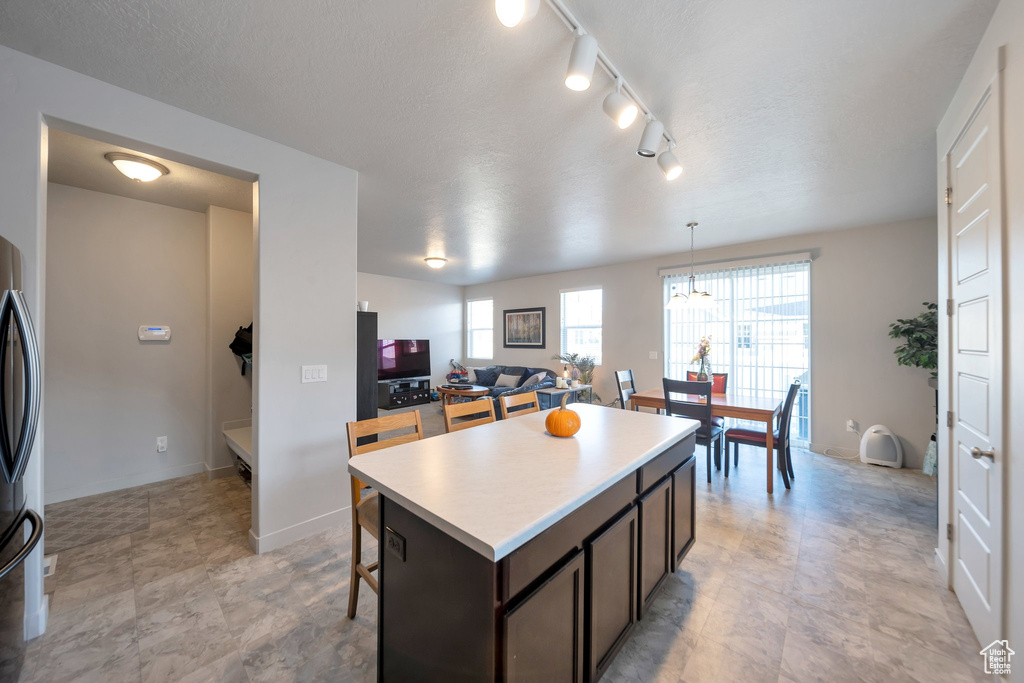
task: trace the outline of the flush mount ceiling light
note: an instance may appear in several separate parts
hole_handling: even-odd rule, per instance
[[[446,263],[448,259],[441,257],[428,257],[424,259],[430,268],[435,269],[439,269],[443,267]]]
[[[565,83],[568,88],[575,91],[585,91],[590,87],[598,52],[598,47],[596,39],[591,34],[579,33],[572,47]]]
[[[655,158],[663,137],[670,149],[676,145],[675,139],[632,88],[612,61],[600,48],[595,37],[587,31],[565,5],[563,0],[544,0],[575,37],[564,84],[573,91],[585,91],[591,87],[595,66],[599,65],[616,84],[615,91],[605,97],[602,110],[622,129],[629,127],[639,114],[648,122],[636,153],[644,158]],[[510,29],[533,17],[539,9],[539,0],[495,0],[495,11],[500,22]],[[671,153],[659,160],[659,165],[667,178],[671,180],[681,175],[682,167]]]
[[[698,309],[707,309],[714,306],[715,301],[712,295],[705,291],[701,292],[696,291],[694,268],[694,231],[698,223],[692,222],[687,224],[691,232],[691,263],[688,294],[684,295],[677,293],[672,295],[666,306],[667,310]]]
[[[636,153],[640,156],[648,158],[652,158],[656,155],[662,139],[664,135],[664,127],[662,123],[655,119],[649,119],[643,131]]]
[[[603,103],[603,110],[616,124],[621,129],[626,129],[634,122],[638,114],[638,107],[620,92],[621,85],[617,82],[617,89],[608,94]]]
[[[539,9],[540,0],[495,0],[495,11],[500,23],[509,28],[513,28],[521,23],[531,20],[537,13]]]
[[[154,161],[134,155],[119,153],[108,153],[103,156],[109,161],[125,176],[137,182],[150,182],[170,172],[166,167]]]
[[[683,173],[683,168],[670,149],[658,155],[657,163],[663,172],[667,180],[671,181],[679,177]]]

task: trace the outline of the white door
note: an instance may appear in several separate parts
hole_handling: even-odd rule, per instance
[[[979,640],[983,645],[1002,637],[1003,483],[1005,456],[1003,451],[1002,272],[1002,234],[999,94],[997,77],[990,85],[946,159],[950,191],[949,218],[951,361],[950,375],[952,424],[950,436],[952,495],[952,555],[953,587]]]

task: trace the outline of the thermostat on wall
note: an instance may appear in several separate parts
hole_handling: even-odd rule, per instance
[[[169,326],[143,325],[138,328],[138,337],[140,341],[169,341],[171,337],[171,331]]]

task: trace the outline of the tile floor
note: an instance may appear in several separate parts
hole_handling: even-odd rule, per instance
[[[935,505],[935,479],[795,452],[796,486],[768,498],[764,492],[764,457],[752,449],[741,452],[740,469],[727,480],[717,473],[709,490],[703,482],[703,458],[698,459],[698,541],[615,661],[605,681],[888,681],[983,681],[979,647],[954,596],[939,585],[932,564]],[[52,600],[49,631],[30,645],[22,681],[349,681],[375,678],[375,595],[364,588],[356,621],[345,618],[350,550],[348,525],[258,557],[248,550],[249,492],[236,477],[209,482],[201,475],[149,486],[150,528],[60,552],[57,575],[46,584]]]

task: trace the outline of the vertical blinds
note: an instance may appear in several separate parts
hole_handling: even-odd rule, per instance
[[[696,288],[714,295],[715,304],[707,309],[665,310],[665,372],[669,378],[684,379],[686,371],[697,369],[691,362],[701,337],[710,335],[712,342],[711,362],[713,372],[727,372],[729,390],[743,394],[784,399],[791,382],[801,380],[801,387],[794,410],[793,436],[797,441],[810,441],[810,260],[801,258],[789,262],[723,267],[696,273]],[[664,275],[664,301],[675,293],[688,293],[688,273]]]

